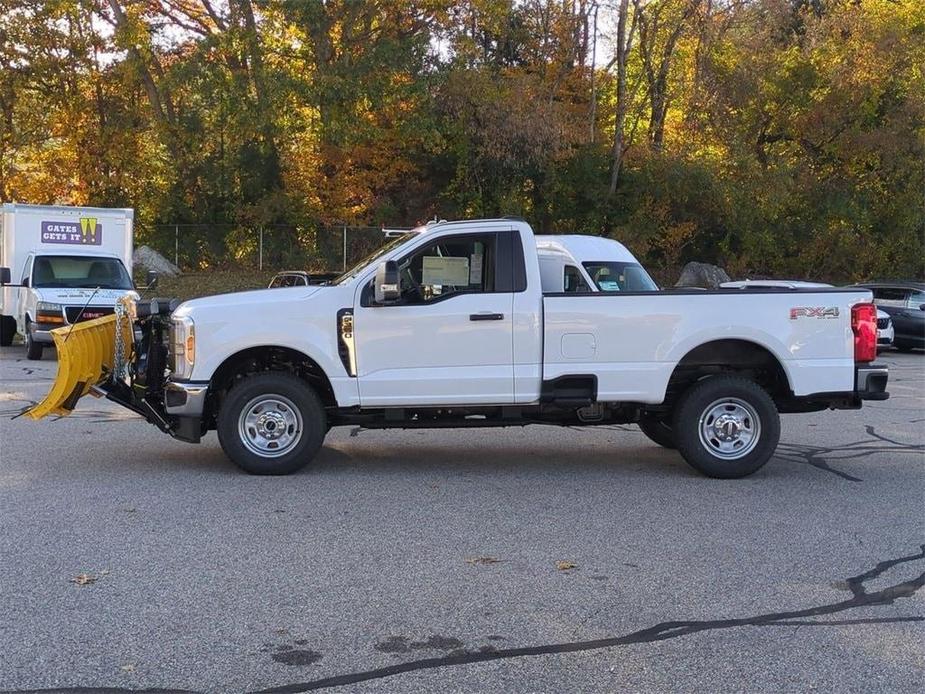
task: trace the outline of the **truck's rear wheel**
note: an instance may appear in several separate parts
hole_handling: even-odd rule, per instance
[[[674,433],[668,420],[647,415],[643,415],[637,423],[641,431],[651,440],[655,443],[663,447],[671,449],[675,449],[676,445]]]
[[[328,428],[324,407],[317,395],[306,382],[292,375],[281,373],[264,373],[247,377],[236,384],[222,402],[217,421],[217,431],[222,448],[233,462],[248,473],[262,475],[281,475],[295,472],[309,463],[320,449]]]
[[[27,351],[27,360],[42,360],[44,345],[33,340],[30,321],[26,321],[25,330],[25,340]]]
[[[673,428],[678,450],[690,465],[705,475],[718,478],[741,478],[753,473],[767,462],[776,449],[780,434],[780,420],[775,404],[766,391],[753,381],[738,376],[714,376],[701,381],[689,389],[682,397],[676,409]]]
[[[11,345],[16,331],[16,322],[14,317],[10,316],[0,316],[0,346],[6,347]]]

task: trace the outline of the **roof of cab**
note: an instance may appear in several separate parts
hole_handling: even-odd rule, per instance
[[[634,263],[638,262],[629,250],[620,243],[612,239],[588,235],[573,234],[569,235],[540,235],[535,237],[537,248],[542,250],[563,252],[582,262],[627,262]]]

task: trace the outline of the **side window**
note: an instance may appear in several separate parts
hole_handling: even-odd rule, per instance
[[[900,308],[905,308],[910,292],[909,290],[900,288],[877,288],[873,290],[875,305],[882,306]]]
[[[20,284],[25,284],[27,279],[30,277],[33,263],[33,256],[30,256],[27,261],[24,267],[24,271],[21,280]]]
[[[282,284],[282,278],[279,276],[275,276],[271,281],[269,288],[278,288],[283,285]]]
[[[496,248],[496,236],[492,234],[443,237],[399,262],[401,283],[402,303],[407,304],[427,303],[462,293],[484,293],[494,291],[494,268]]]
[[[911,293],[907,302],[907,308],[915,309],[919,309],[920,305],[925,304],[925,291],[913,290]]]
[[[564,268],[564,292],[579,293],[591,291],[577,267],[567,264]]]

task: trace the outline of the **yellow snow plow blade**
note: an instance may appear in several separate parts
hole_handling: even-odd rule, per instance
[[[38,420],[50,414],[62,416],[70,414],[79,399],[88,393],[92,387],[109,378],[114,369],[116,357],[116,315],[110,315],[55,329],[51,331],[57,349],[58,367],[57,374],[52,387],[46,398],[25,412],[28,417]],[[122,328],[124,351],[123,358],[127,363],[131,358],[132,341],[131,320],[122,320]]]

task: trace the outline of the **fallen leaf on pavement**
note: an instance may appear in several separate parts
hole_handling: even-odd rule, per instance
[[[88,585],[93,583],[97,580],[94,576],[85,573],[81,573],[70,581],[78,585]]]
[[[556,561],[556,568],[561,571],[565,571],[577,568],[577,564],[570,561]]]
[[[135,671],[135,665],[131,663],[120,666],[120,669],[125,672],[130,673]]]

